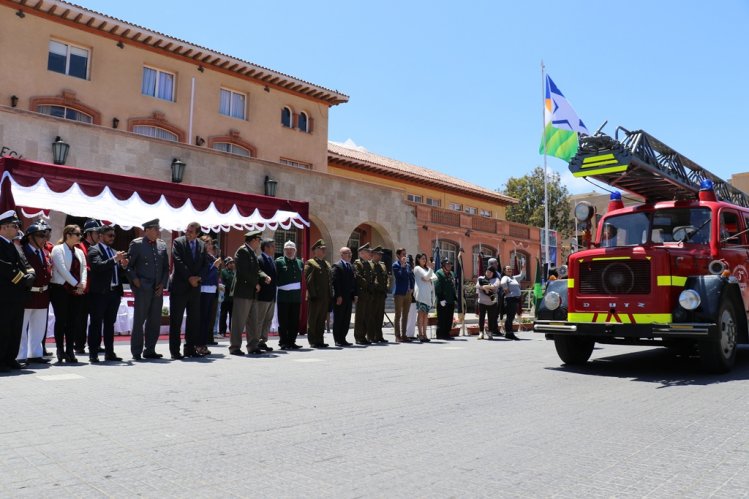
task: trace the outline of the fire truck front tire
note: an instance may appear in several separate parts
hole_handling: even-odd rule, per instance
[[[585,364],[589,359],[592,353],[595,344],[594,340],[583,337],[559,335],[555,335],[554,340],[555,347],[559,357],[566,365],[578,365]]]
[[[700,346],[700,354],[703,367],[708,371],[714,373],[724,373],[730,371],[735,363],[736,351],[736,344],[738,332],[738,323],[735,303],[727,297],[724,297],[720,306],[717,321],[720,336],[718,340],[708,341],[702,342]]]

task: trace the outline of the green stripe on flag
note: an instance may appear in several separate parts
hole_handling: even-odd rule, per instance
[[[546,143],[546,155],[553,156],[568,161],[577,153],[578,147],[578,133],[573,131],[559,129],[554,127],[549,123],[544,130],[544,139]],[[542,141],[539,148],[539,153],[544,155],[544,142]]]

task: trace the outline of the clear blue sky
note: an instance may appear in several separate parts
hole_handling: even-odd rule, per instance
[[[537,151],[542,128],[541,62],[591,131],[607,120],[610,134],[616,126],[646,130],[697,163],[726,179],[732,174],[749,170],[745,144],[749,138],[742,114],[748,105],[742,100],[749,71],[749,1],[729,0],[718,2],[661,0],[529,2],[469,1],[283,1],[226,0],[218,2],[129,0],[125,1],[78,0],[83,6],[349,94],[350,102],[330,109],[329,139],[341,142],[350,139],[372,152],[441,171],[493,189],[504,185],[508,176],[521,176],[543,162]],[[570,181],[565,163],[549,157],[549,166]],[[569,185],[571,192],[589,192],[590,184]]]

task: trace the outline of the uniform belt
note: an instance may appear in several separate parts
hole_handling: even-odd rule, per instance
[[[48,286],[46,284],[45,286],[39,287],[32,287],[30,291],[33,292],[45,292],[48,288]]]
[[[301,289],[301,285],[300,281],[295,283],[291,283],[276,287],[278,288],[276,289],[283,291],[299,290]]]

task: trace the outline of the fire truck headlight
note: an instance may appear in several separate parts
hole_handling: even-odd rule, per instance
[[[697,308],[701,303],[701,299],[699,295],[696,291],[691,289],[688,289],[681,292],[679,296],[679,302],[682,307],[687,310],[693,310]]]
[[[560,307],[561,301],[561,297],[557,292],[551,291],[545,295],[543,299],[544,305],[548,310],[555,310]]]

